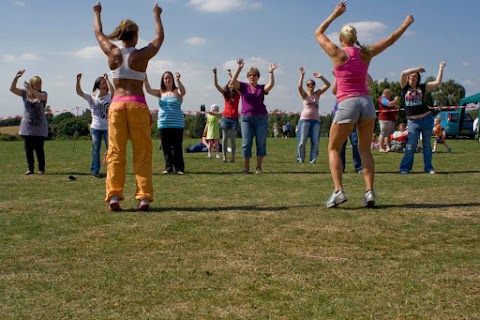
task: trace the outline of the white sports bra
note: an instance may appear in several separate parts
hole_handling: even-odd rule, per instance
[[[111,71],[112,78],[123,79],[128,79],[144,81],[147,73],[134,70],[129,67],[128,62],[130,54],[137,48],[131,47],[128,48],[124,47],[120,47],[122,55],[123,61],[122,65],[116,69]]]

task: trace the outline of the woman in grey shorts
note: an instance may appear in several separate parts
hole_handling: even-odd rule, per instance
[[[315,35],[319,44],[330,57],[334,66],[334,71],[337,82],[337,94],[338,108],[330,130],[329,144],[328,148],[330,169],[335,188],[333,193],[326,203],[326,207],[334,207],[346,201],[347,198],[343,190],[342,179],[343,167],[340,155],[340,151],[344,143],[356,124],[357,124],[359,154],[361,158],[366,190],[364,201],[365,207],[375,207],[375,194],[373,189],[374,175],[374,163],[370,147],[371,138],[374,128],[376,115],[372,99],[366,85],[366,81],[369,65],[372,58],[380,53],[397,41],[400,37],[414,21],[412,16],[407,16],[402,25],[388,37],[373,45],[367,47],[360,45],[355,28],[347,25],[340,30],[340,39],[341,48],[334,44],[325,34],[329,25],[346,11],[346,0],[342,0],[335,8],[331,15],[316,29]]]

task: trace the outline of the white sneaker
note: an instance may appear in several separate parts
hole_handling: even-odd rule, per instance
[[[376,196],[375,192],[371,189],[366,192],[364,198],[364,206],[370,208],[374,208],[375,206],[375,200]]]
[[[329,199],[325,203],[327,208],[335,207],[338,205],[347,201],[347,198],[345,194],[341,188],[339,191],[335,192],[333,192]]]
[[[220,157],[220,155],[218,154],[216,154],[216,158],[219,159]]]

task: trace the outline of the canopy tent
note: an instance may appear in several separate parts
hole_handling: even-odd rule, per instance
[[[460,101],[460,106],[465,106],[470,103],[479,103],[480,101],[480,93],[479,93],[466,97],[462,98]]]

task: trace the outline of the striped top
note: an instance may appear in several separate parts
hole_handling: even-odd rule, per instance
[[[184,117],[183,113],[181,109],[182,100],[177,97],[173,96],[164,96],[159,99],[159,111],[157,124],[159,129],[170,128],[184,128]]]

